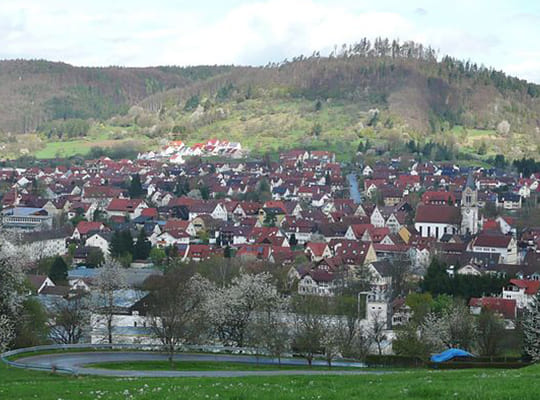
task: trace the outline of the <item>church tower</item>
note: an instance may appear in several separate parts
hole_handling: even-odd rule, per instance
[[[461,229],[461,233],[475,235],[478,231],[478,192],[471,172],[469,174],[467,180],[462,192],[461,205],[461,212],[462,218]]]

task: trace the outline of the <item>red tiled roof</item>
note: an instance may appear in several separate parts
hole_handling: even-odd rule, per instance
[[[501,313],[506,319],[515,319],[516,315],[516,299],[505,299],[497,297],[484,297],[482,298],[471,298],[469,302],[469,306],[476,307],[482,307],[494,311]]]
[[[310,242],[308,243],[307,243],[306,247],[308,247],[316,257],[321,257],[328,246],[327,243],[323,242]]]
[[[509,284],[512,284],[520,288],[524,288],[525,290],[525,294],[533,295],[537,293],[540,287],[540,281],[532,280],[515,279],[511,279]]]
[[[481,234],[474,240],[473,247],[477,246],[481,247],[507,248],[512,238],[510,236],[496,235]]]
[[[92,231],[98,231],[102,229],[104,225],[100,222],[79,221],[76,228],[80,235],[85,235]]]
[[[460,212],[459,208],[453,206],[443,205],[428,205],[420,204],[417,208],[415,222],[436,223],[459,224],[460,220]]]
[[[158,216],[158,212],[156,208],[150,208],[150,207],[142,210],[141,214],[142,216],[155,218]]]
[[[107,208],[108,211],[116,211],[127,212],[132,211],[140,205],[142,201],[141,199],[112,199]]]

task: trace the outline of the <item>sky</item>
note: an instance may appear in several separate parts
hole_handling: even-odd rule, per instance
[[[365,36],[371,39],[379,36],[420,42],[438,49],[440,55],[448,54],[463,60],[470,60],[540,84],[540,1],[464,0],[443,1],[423,0],[380,0],[374,1],[352,0],[150,0],[0,0],[0,59],[43,59],[66,62],[78,66],[133,66],[223,64],[248,65],[263,65],[300,55],[311,55],[315,50],[327,55],[336,45],[355,43]]]

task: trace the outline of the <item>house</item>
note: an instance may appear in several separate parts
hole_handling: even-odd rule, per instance
[[[26,277],[35,294],[39,294],[47,287],[53,287],[56,285],[55,284],[48,276],[44,275],[27,275]]]
[[[456,205],[456,199],[455,194],[451,192],[441,191],[425,191],[421,198],[421,203],[428,205]]]
[[[474,298],[474,297],[469,300],[469,306],[471,314],[475,315],[479,315],[483,309],[487,309],[493,311],[505,320],[507,329],[515,327],[513,323],[516,319],[517,315],[517,303],[516,299],[496,297],[488,297]]]
[[[148,208],[148,206],[144,200],[140,199],[113,199],[109,204],[106,209],[107,215],[110,217],[127,217],[131,220],[141,215],[143,209]]]
[[[470,251],[477,253],[498,253],[500,257],[500,263],[509,264],[518,264],[517,244],[516,240],[511,236],[487,234],[488,233],[481,233],[470,243]]]
[[[392,309],[391,326],[394,327],[406,325],[411,319],[413,315],[412,309],[406,303],[404,298],[399,297],[394,300],[391,305]]]
[[[518,194],[510,193],[497,194],[496,206],[503,209],[510,210],[521,209],[522,205],[522,197]]]
[[[327,270],[316,268],[304,272],[301,277],[298,283],[298,293],[304,295],[332,296],[335,288],[334,275],[333,273]]]
[[[535,296],[540,288],[540,281],[532,280],[515,279],[511,279],[509,285],[503,288],[502,294],[502,298],[507,299],[515,300],[517,308],[520,309],[529,308],[531,305]]]
[[[479,276],[483,274],[483,271],[477,266],[473,264],[467,264],[457,270],[456,274],[460,275]]]
[[[447,205],[429,205],[419,204],[416,211],[415,222],[415,228],[422,237],[434,237],[439,240],[446,234],[457,234],[460,230],[461,217],[459,208]]]
[[[84,243],[85,245],[90,247],[99,248],[105,257],[107,258],[110,256],[110,252],[109,248],[111,237],[112,236],[110,232],[106,232],[100,231],[101,232],[96,232],[92,234],[88,237]]]
[[[80,221],[75,228],[71,237],[73,239],[79,240],[83,240],[94,233],[99,232],[105,229],[104,223],[98,222]]]
[[[332,253],[327,243],[325,242],[310,242],[305,244],[305,252],[310,260],[317,262],[325,258],[328,258],[332,256]]]
[[[25,207],[14,207],[5,209],[0,212],[0,227],[5,229],[28,230],[46,230],[52,228],[53,220],[53,216],[43,208]]]
[[[198,216],[206,214],[212,216],[212,218],[219,220],[226,221],[228,220],[228,215],[226,207],[220,203],[215,201],[196,201],[189,205],[188,204],[189,214],[189,219],[190,221],[194,219]]]
[[[20,260],[29,261],[36,261],[48,257],[65,254],[67,249],[66,246],[66,240],[70,235],[69,228],[61,229],[42,231],[19,232],[14,234],[0,236],[0,242],[6,255],[16,257]]]
[[[380,290],[385,291],[389,289],[391,285],[392,281],[392,275],[393,267],[390,262],[386,260],[372,262],[367,265],[370,277],[370,285],[372,286],[372,290]]]

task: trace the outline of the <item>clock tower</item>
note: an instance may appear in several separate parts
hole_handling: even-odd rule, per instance
[[[466,183],[462,191],[461,206],[462,221],[461,224],[461,234],[468,234],[475,235],[478,231],[478,192],[471,172],[469,174]]]

